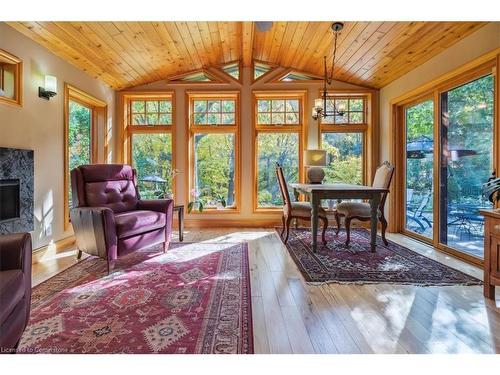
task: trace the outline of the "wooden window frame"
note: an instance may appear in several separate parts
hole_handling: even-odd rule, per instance
[[[0,103],[3,103],[19,107],[22,107],[23,101],[23,94],[22,90],[23,86],[23,64],[22,60],[4,50],[0,49],[0,63],[4,62],[15,65],[14,72],[14,98],[9,98],[0,96]],[[3,88],[3,69],[0,64],[0,88]]]
[[[123,155],[123,161],[127,164],[133,165],[132,138],[134,134],[171,134],[172,154],[171,166],[172,170],[176,170],[176,149],[175,145],[176,141],[175,132],[176,115],[175,95],[175,91],[163,91],[161,92],[123,92],[121,98],[121,105],[123,109],[123,134],[122,143],[124,152]],[[131,103],[134,101],[153,101],[170,100],[172,104],[172,123],[169,125],[132,125],[132,116]],[[172,185],[171,189],[173,197],[176,198],[175,175],[172,179]]]
[[[216,134],[234,134],[234,166],[235,170],[234,177],[234,188],[235,204],[230,207],[221,208],[213,207],[204,207],[202,212],[193,210],[189,215],[203,215],[216,213],[229,214],[235,214],[240,213],[241,201],[240,176],[241,170],[240,138],[241,126],[241,108],[240,91],[230,90],[202,91],[186,91],[186,112],[188,139],[188,147],[187,158],[188,172],[186,176],[185,186],[187,187],[186,196],[186,204],[191,201],[191,197],[190,193],[194,186],[194,173],[195,169],[194,162],[194,138],[195,134],[203,133]],[[235,99],[235,125],[193,125],[193,104],[195,100],[211,100]]]
[[[390,102],[391,118],[390,134],[391,144],[390,150],[391,160],[395,161],[394,185],[393,194],[389,194],[389,231],[402,233],[410,237],[431,245],[439,251],[446,253],[469,263],[480,266],[484,264],[482,260],[443,244],[439,242],[439,234],[437,229],[433,227],[433,235],[431,239],[405,229],[405,188],[405,154],[404,150],[406,131],[406,120],[405,111],[409,107],[422,102],[428,99],[432,99],[434,104],[434,139],[439,146],[434,148],[434,165],[433,176],[434,184],[433,205],[434,209],[433,216],[433,223],[439,223],[439,194],[438,189],[440,182],[439,168],[441,149],[440,131],[441,127],[440,115],[441,111],[440,97],[442,93],[463,85],[492,73],[494,80],[494,90],[493,143],[493,167],[499,174],[500,168],[500,147],[499,96],[500,84],[499,80],[500,66],[500,48],[482,56],[395,99]]]
[[[378,165],[378,148],[374,146],[379,143],[376,141],[377,135],[374,124],[374,117],[376,114],[373,103],[373,92],[369,91],[343,91],[337,90],[334,92],[330,92],[327,94],[335,98],[346,99],[363,99],[363,116],[364,122],[361,124],[336,124],[322,123],[321,116],[318,120],[319,124],[318,139],[318,145],[321,150],[322,146],[322,133],[361,133],[363,145],[362,166],[362,185],[371,185],[371,180]],[[319,92],[321,97],[322,92],[321,89]]]
[[[90,109],[91,113],[91,163],[104,162],[104,160],[100,160],[99,155],[99,129],[103,129],[104,135],[104,146],[103,144],[104,156],[102,159],[107,159],[107,147],[108,143],[107,130],[107,103],[65,82],[64,87],[64,141],[63,139],[64,148],[63,152],[64,160],[64,230],[69,229],[70,219],[69,215],[70,209],[68,196],[70,184],[69,155],[69,146],[68,142],[69,130],[69,102],[74,101]]]
[[[307,90],[256,90],[252,92],[253,127],[252,125],[253,141],[252,157],[253,163],[253,182],[254,186],[252,195],[253,205],[253,213],[268,213],[275,214],[283,209],[282,207],[258,207],[258,135],[262,133],[297,133],[299,137],[299,178],[298,182],[303,182],[305,174],[303,162],[303,155],[306,148],[308,135],[307,132],[307,122],[305,116],[305,107],[307,104]],[[299,99],[299,124],[295,125],[258,125],[257,120],[258,111],[257,106],[258,100],[289,99]]]

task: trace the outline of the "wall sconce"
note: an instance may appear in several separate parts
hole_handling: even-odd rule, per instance
[[[39,87],[39,97],[48,100],[52,97],[56,95],[57,95],[57,78],[54,76],[49,75],[45,75],[45,83],[44,87]]]

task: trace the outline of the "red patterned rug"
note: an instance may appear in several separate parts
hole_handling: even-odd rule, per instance
[[[136,252],[119,259],[115,273],[107,276],[105,261],[94,257],[87,258],[43,283],[33,289],[32,306],[30,321],[20,343],[19,352],[26,353],[253,353],[253,341],[250,288],[247,243],[174,243],[167,253],[162,253],[159,246]]]
[[[370,251],[370,232],[364,229],[351,229],[351,241],[349,246],[345,246],[345,230],[341,230],[337,237],[333,228],[327,228],[327,244],[323,245],[318,237],[318,251],[314,254],[311,247],[312,237],[309,228],[302,228],[294,229],[290,228],[290,235],[286,247],[307,282],[318,283],[332,282],[337,283],[352,283],[356,284],[377,283],[409,284],[426,286],[463,285],[482,285],[480,280],[422,255],[396,243],[389,241],[388,247],[384,245],[380,236],[377,236],[377,246],[375,254]],[[282,228],[276,228],[279,233]]]

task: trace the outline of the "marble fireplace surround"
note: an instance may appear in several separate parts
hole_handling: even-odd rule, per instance
[[[0,147],[0,180],[18,179],[20,183],[20,217],[11,220],[0,222],[0,234],[20,232],[28,232],[34,230],[34,151],[30,150],[16,149]]]

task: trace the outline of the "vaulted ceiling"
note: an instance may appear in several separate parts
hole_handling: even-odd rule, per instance
[[[254,22],[8,22],[10,26],[47,48],[54,53],[116,89],[121,89],[164,79],[170,76],[210,66],[216,66],[240,59],[245,66],[250,66],[254,59],[315,74],[322,74],[324,54],[331,57],[333,36],[330,22],[275,22],[265,31],[260,31]],[[337,62],[334,74],[335,79],[364,86],[378,88],[383,87],[484,25],[480,22],[347,22],[338,39]]]

